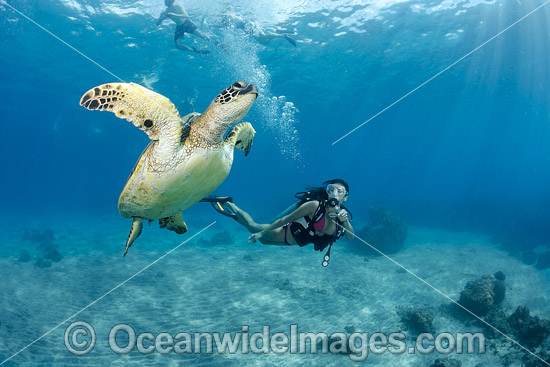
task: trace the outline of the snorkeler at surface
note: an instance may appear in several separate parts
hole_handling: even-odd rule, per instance
[[[351,225],[348,211],[343,207],[343,202],[347,201],[349,194],[349,186],[344,180],[335,179],[324,182],[324,186],[311,188],[306,192],[297,193],[296,197],[300,200],[296,203],[295,209],[288,214],[284,215],[270,224],[256,224],[249,214],[236,206],[230,198],[207,198],[202,201],[209,201],[220,205],[214,209],[225,215],[233,217],[252,234],[249,238],[249,244],[258,241],[264,244],[273,245],[298,245],[302,247],[310,243],[314,243],[314,249],[320,252],[344,235],[350,242],[354,237],[354,231]],[[327,252],[323,266],[327,266],[330,255],[330,247]]]
[[[255,21],[246,20],[235,12],[230,6],[221,15],[220,20],[220,24],[212,25],[220,28],[224,27],[238,29],[257,40],[260,44],[266,44],[276,38],[283,38],[296,47],[296,41],[287,35],[288,32],[283,32],[281,33],[263,28]]]
[[[215,45],[219,43],[214,41],[206,35],[197,29],[196,25],[190,20],[187,12],[182,6],[174,4],[175,0],[165,0],[166,10],[162,12],[156,24],[158,27],[167,17],[177,24],[174,35],[175,48],[186,51],[191,51],[202,54],[206,54],[210,52],[206,50],[199,50],[195,48],[184,44],[182,41],[184,37],[185,33],[193,34]]]

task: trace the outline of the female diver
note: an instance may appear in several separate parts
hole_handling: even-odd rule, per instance
[[[307,192],[301,192],[294,195],[299,199],[293,211],[281,217],[270,224],[261,224],[254,222],[250,215],[235,205],[230,198],[209,198],[203,201],[211,201],[215,209],[224,215],[233,217],[250,232],[249,243],[259,241],[264,244],[275,245],[298,245],[302,247],[310,243],[314,243],[314,249],[321,252],[328,246],[333,244],[336,240],[345,235],[350,242],[354,237],[354,232],[350,222],[349,213],[342,204],[348,199],[349,187],[343,179],[333,179],[323,183],[323,186],[310,188]],[[330,246],[322,265],[327,267],[330,257]]]

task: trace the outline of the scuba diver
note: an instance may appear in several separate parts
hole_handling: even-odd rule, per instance
[[[192,51],[201,54],[206,54],[211,51],[201,50],[184,44],[182,41],[186,33],[193,34],[215,45],[219,45],[219,42],[214,41],[209,37],[200,31],[199,31],[197,27],[189,18],[187,11],[182,6],[174,4],[175,0],[165,0],[166,10],[162,12],[155,25],[159,26],[167,17],[177,24],[174,36],[175,48],[186,51]]]
[[[323,186],[310,188],[305,192],[300,192],[295,195],[298,200],[295,204],[285,211],[282,216],[270,224],[256,224],[250,215],[235,205],[230,197],[209,197],[202,200],[210,202],[217,211],[224,215],[231,217],[246,228],[251,234],[247,242],[252,243],[259,241],[264,244],[273,245],[298,245],[302,247],[313,242],[315,251],[322,251],[328,246],[330,247],[324,257],[323,266],[328,266],[331,246],[336,240],[345,235],[350,242],[354,237],[354,231],[350,221],[350,214],[343,204],[348,199],[349,187],[343,179],[333,179],[323,183]]]

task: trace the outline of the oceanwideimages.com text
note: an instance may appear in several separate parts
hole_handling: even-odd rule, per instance
[[[118,354],[128,354],[134,352],[145,354],[157,353],[162,354],[211,354],[215,353],[222,354],[228,353],[233,354],[266,354],[270,353],[281,354],[318,354],[347,354],[352,361],[365,361],[370,354],[382,354],[386,353],[399,354],[423,354],[438,353],[442,354],[485,353],[485,336],[481,333],[439,333],[435,335],[428,333],[419,334],[415,340],[408,340],[404,333],[398,332],[388,334],[379,332],[372,333],[362,332],[345,333],[339,332],[328,334],[324,332],[300,332],[297,324],[292,324],[286,332],[279,331],[272,333],[269,325],[264,325],[261,331],[251,332],[248,325],[243,325],[240,331],[231,333],[205,332],[182,332],[174,333],[162,332],[158,333],[146,332],[137,333],[131,325],[119,324],[111,328],[108,337],[110,350]],[[80,321],[72,324],[65,330],[65,344],[70,352],[77,355],[87,354],[94,348],[96,339],[95,330],[87,323]]]

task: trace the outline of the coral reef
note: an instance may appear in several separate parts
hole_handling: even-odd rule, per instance
[[[42,231],[35,229],[30,230],[26,228],[22,235],[22,239],[33,242],[42,243],[46,244],[47,243],[52,243],[55,239],[54,232],[50,229],[46,229]]]
[[[507,317],[504,311],[492,307],[485,318],[485,321],[506,335],[512,335],[522,344],[528,347],[534,348],[540,346],[550,333],[550,324],[549,320],[542,319],[530,316],[530,310],[525,306],[519,306],[513,314]],[[509,354],[503,357],[503,363],[506,365],[514,364],[517,357],[513,354]],[[492,328],[486,327],[485,335],[492,338],[501,335]]]
[[[54,262],[58,262],[62,260],[63,256],[59,253],[58,249],[58,245],[53,243],[50,243],[46,244],[40,244],[38,247],[41,253],[44,260],[50,260]]]
[[[522,360],[524,364],[524,367],[546,367],[549,366],[537,358],[529,354],[524,354]],[[547,347],[540,350],[540,352],[536,354],[543,360],[548,363],[550,363],[550,347]]]
[[[41,268],[47,268],[51,266],[53,262],[60,262],[63,258],[58,249],[58,244],[54,242],[56,238],[53,230],[49,229],[42,230],[34,229],[31,230],[25,229],[22,235],[22,239],[28,241],[38,243],[37,249],[38,253],[35,259],[34,265]],[[28,262],[33,258],[27,250],[22,250],[22,251],[18,260],[21,262]]]
[[[511,252],[516,251],[524,251],[528,249],[533,249],[539,246],[544,246],[548,244],[548,239],[550,236],[550,227],[546,224],[550,222],[550,211],[548,205],[538,205],[537,208],[524,208],[524,210],[514,212],[514,221],[502,221],[505,225],[496,227],[492,230],[494,234],[493,239],[494,243],[498,243],[502,248]]]
[[[409,309],[407,310],[402,310],[397,313],[401,316],[401,321],[410,329],[418,333],[429,332],[434,331],[433,322],[433,318],[430,312],[422,310]]]
[[[385,254],[393,254],[398,252],[404,244],[407,234],[407,226],[397,212],[393,210],[379,206],[370,207],[369,214],[370,223],[355,233],[361,238]],[[380,254],[359,241],[355,241],[354,247],[366,255],[372,256],[373,255],[377,256]]]
[[[506,291],[505,276],[503,272],[499,271],[494,274],[494,278],[497,280],[494,283],[493,291],[495,295],[494,296],[494,302],[495,304],[499,304],[504,300]]]
[[[460,297],[459,303],[474,313],[478,316],[484,316],[484,321],[506,335],[512,336],[523,345],[532,349],[540,346],[550,334],[550,320],[542,319],[536,316],[530,316],[530,310],[525,306],[519,306],[509,317],[498,305],[504,300],[506,291],[505,276],[500,270],[492,276],[484,275],[481,279],[468,282]],[[544,366],[543,362],[531,356],[519,355],[512,353],[500,354],[501,361],[504,366],[517,365],[518,359],[522,359],[524,366],[533,367]],[[485,335],[490,338],[501,337],[500,333],[485,324],[479,324],[485,328]],[[550,361],[550,350],[544,350],[540,357]],[[455,316],[463,316],[468,314],[461,312],[455,312]],[[455,311],[461,310],[455,306]]]
[[[51,261],[47,260],[43,259],[45,258],[37,257],[35,263],[33,264],[37,267],[42,268],[47,268],[51,267],[52,264]]]
[[[530,249],[523,251],[515,252],[511,253],[516,257],[519,258],[522,262],[528,265],[534,265],[537,261],[537,254]]]
[[[542,270],[550,268],[550,252],[536,252],[531,249],[520,251],[515,251],[511,252],[512,256],[513,256],[519,259],[524,263],[528,265],[534,265],[538,269]]]
[[[506,288],[504,279],[506,278],[503,273],[499,271],[493,276],[487,275],[483,275],[481,279],[468,282],[466,286],[462,292],[458,303],[478,316],[485,316],[490,310],[492,306],[498,304],[504,300]]]
[[[548,320],[544,319],[541,320],[538,316],[530,316],[530,311],[528,307],[524,306],[519,306],[516,310],[507,320],[514,333],[518,337],[519,341],[530,347],[538,347],[550,333],[550,324]]]
[[[26,250],[22,250],[18,259],[18,261],[23,262],[23,263],[28,262],[32,259],[28,251]]]
[[[511,333],[512,330],[508,322],[507,317],[504,311],[495,309],[493,306],[489,311],[485,318],[484,317],[485,321],[500,331],[507,335]],[[496,331],[492,328],[486,326],[486,336],[492,337],[496,337],[502,335]]]

